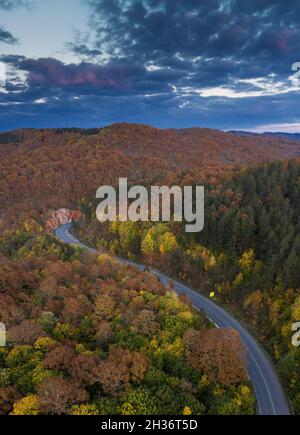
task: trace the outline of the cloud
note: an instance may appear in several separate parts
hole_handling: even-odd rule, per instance
[[[49,101],[48,100],[45,96],[44,98],[40,98],[35,100],[34,103],[37,104],[45,104]]]
[[[33,5],[32,1],[28,0],[0,0],[0,10],[3,9],[1,10],[9,11],[17,7],[24,7],[28,8]],[[15,44],[19,41],[12,34],[12,33],[7,30],[2,26],[0,24],[0,43],[13,44]]]
[[[102,55],[104,53],[100,50],[96,49],[90,49],[86,44],[82,43],[76,44],[78,43],[68,43],[67,46],[72,51],[76,54],[86,58],[91,59]]]
[[[107,93],[112,95],[116,95],[126,93],[133,95],[165,91],[169,90],[169,82],[175,81],[182,76],[182,72],[174,70],[169,70],[164,68],[150,71],[145,67],[135,64],[129,64],[125,61],[109,62],[103,65],[87,62],[82,62],[78,64],[66,64],[54,58],[29,59],[22,56],[1,56],[0,60],[9,65],[17,75],[21,72],[24,74],[23,86],[33,89],[41,89],[60,88],[67,92],[90,93]]]
[[[291,81],[291,65],[300,60],[300,0],[285,2],[274,0],[85,0],[90,15],[89,32],[82,28],[75,32],[73,40],[67,43],[67,47],[77,59],[78,63],[69,63],[53,58],[28,58],[24,56],[1,56],[0,60],[9,65],[11,73],[4,90],[0,95],[1,119],[11,126],[18,122],[29,125],[36,123],[51,125],[71,124],[95,126],[120,120],[151,123],[161,127],[198,125],[231,129],[238,127],[250,128],[258,124],[257,119],[264,125],[288,123],[293,124],[300,118],[299,87]],[[26,3],[21,1],[0,1],[0,8],[9,8]]]
[[[4,28],[5,27],[0,26],[0,44],[1,42],[9,44],[15,44],[17,43],[17,39],[8,31]]]
[[[29,0],[0,0],[0,9],[7,10],[11,10],[17,7],[30,7],[33,5],[33,1]]]
[[[239,66],[236,61],[243,62],[247,71],[254,62],[258,69],[257,74],[266,75],[272,72],[283,73],[294,61],[295,53],[300,53],[300,3],[296,0],[286,2],[266,0],[247,0],[242,2],[238,0],[204,0],[200,2],[196,0],[88,0],[91,10],[91,27],[96,35],[96,47],[106,51],[112,58],[122,56],[142,62],[153,62],[158,65],[171,66],[175,58],[184,62],[202,57],[197,63],[197,67],[205,68],[207,59],[217,58],[221,61],[228,59],[236,65],[236,72],[239,72]],[[228,63],[228,73],[232,70]]]
[[[130,87],[129,72],[126,68],[118,65],[113,65],[101,66],[84,62],[78,64],[65,64],[55,59],[50,58],[48,59],[27,59],[21,63],[20,68],[29,72],[27,81],[30,86],[58,86],[64,88],[78,86],[91,86],[97,88],[108,88],[125,89]]]
[[[225,86],[197,89],[183,89],[183,92],[188,93],[188,92],[196,94],[206,98],[215,97],[222,97],[235,99],[254,98],[265,96],[276,96],[293,92],[300,92],[300,82],[298,86],[289,84],[285,82],[277,81],[273,79],[263,78],[257,78],[255,79],[244,79],[236,80],[234,84],[235,86],[230,88]],[[244,89],[239,85],[248,85],[248,88]]]
[[[272,132],[293,133],[300,133],[300,124],[299,122],[297,123],[285,123],[271,124],[261,125],[254,128],[248,130],[248,131],[253,132],[259,133]]]

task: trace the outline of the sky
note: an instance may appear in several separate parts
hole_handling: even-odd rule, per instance
[[[300,0],[73,0],[0,0],[0,130],[5,131],[18,128],[81,127],[99,127],[117,122],[137,122],[164,128],[204,127],[233,130],[300,132],[300,72],[298,80],[297,72],[300,68]]]

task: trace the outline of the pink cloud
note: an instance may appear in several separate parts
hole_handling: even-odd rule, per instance
[[[51,59],[28,60],[24,62],[24,68],[29,72],[27,80],[31,86],[42,86],[42,85],[63,87],[74,86],[92,86],[102,88],[129,89],[131,86],[130,76],[132,73],[129,68],[121,65],[106,65],[104,66],[83,62],[79,64],[64,64],[56,59]]]

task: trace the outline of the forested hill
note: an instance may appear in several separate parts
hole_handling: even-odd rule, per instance
[[[300,144],[286,139],[273,137],[239,136],[214,130],[196,128],[183,130],[160,130],[144,125],[116,124],[102,129],[65,129],[41,130],[29,129],[0,134],[0,181],[1,185],[0,200],[2,205],[1,210],[8,212],[11,206],[15,212],[17,207],[19,212],[38,208],[42,212],[46,209],[77,204],[81,199],[94,197],[97,188],[103,183],[114,184],[119,177],[128,177],[132,182],[139,181],[149,184],[160,182],[175,183],[179,175],[182,184],[188,184],[192,176],[199,182],[209,175],[215,177],[236,166],[253,165],[275,160],[284,160],[300,156]]]
[[[1,153],[9,153],[15,150],[26,152],[49,146],[53,148],[63,145],[70,145],[77,141],[87,149],[100,144],[111,149],[120,151],[129,158],[138,157],[157,158],[172,168],[180,166],[188,167],[212,165],[261,163],[271,160],[283,160],[300,156],[299,137],[279,134],[261,135],[239,132],[223,132],[218,130],[203,128],[175,129],[158,129],[147,125],[119,123],[104,128],[92,129],[63,128],[59,129],[28,129],[5,133],[0,133],[0,143]],[[7,149],[3,144],[16,144]]]
[[[296,141],[300,141],[300,133],[296,133],[276,132],[271,132],[257,133],[245,131],[232,131],[228,132],[231,133],[235,134],[239,136],[247,136],[266,137],[279,137],[287,139],[293,141],[298,140]]]

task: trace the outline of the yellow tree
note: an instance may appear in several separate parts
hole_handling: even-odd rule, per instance
[[[38,397],[35,395],[30,395],[23,398],[14,404],[13,409],[13,410],[10,415],[38,415],[40,412],[40,405]]]

